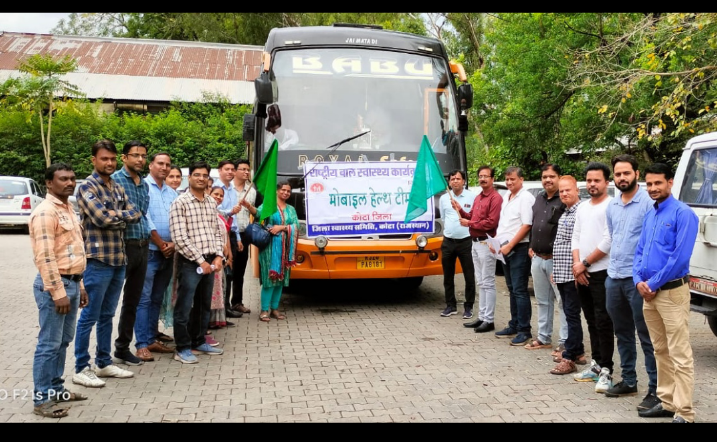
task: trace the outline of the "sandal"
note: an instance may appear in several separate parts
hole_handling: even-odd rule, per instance
[[[61,393],[59,394],[57,402],[66,402],[83,401],[88,399],[88,396],[85,396],[84,394],[72,392],[66,389]]]
[[[268,311],[262,311],[259,316],[259,320],[262,322],[270,322],[270,316]]]
[[[272,310],[270,314],[271,317],[278,320],[282,320],[286,319],[286,316],[282,314],[277,310]]]
[[[530,350],[548,348],[552,348],[552,344],[545,344],[540,341],[536,339],[530,343],[525,345],[524,348]]]
[[[34,414],[50,418],[63,418],[68,416],[68,410],[71,408],[68,406],[62,406],[57,402],[50,401],[46,402],[39,406],[35,406],[33,410]]]

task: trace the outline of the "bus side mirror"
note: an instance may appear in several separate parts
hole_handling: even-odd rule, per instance
[[[259,77],[255,78],[255,89],[256,97],[258,102],[264,104],[270,104],[275,102],[278,98],[276,95],[274,88],[275,88],[274,84],[271,80],[268,72],[262,72]]]
[[[243,118],[243,141],[247,142],[248,141],[254,141],[255,131],[255,114],[245,114]]]
[[[473,97],[473,91],[471,83],[465,83],[460,85],[458,89],[458,96],[461,110],[465,110],[472,107]]]

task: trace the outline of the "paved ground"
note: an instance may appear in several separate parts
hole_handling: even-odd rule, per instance
[[[529,351],[488,334],[476,334],[462,326],[461,316],[439,317],[443,304],[442,277],[426,278],[419,290],[412,292],[385,281],[329,283],[311,283],[285,293],[283,304],[287,321],[258,322],[259,284],[249,276],[245,296],[252,313],[236,320],[237,326],[214,332],[225,348],[224,356],[199,356],[199,364],[184,366],[167,355],[133,369],[135,378],[121,380],[109,379],[104,389],[89,389],[71,384],[74,359],[71,344],[66,369],[68,387],[89,395],[90,400],[75,404],[63,422],[666,422],[670,419],[639,419],[634,406],[644,397],[647,380],[639,358],[639,396],[613,399],[594,393],[594,383],[575,383],[570,376],[557,376],[547,373],[554,366],[548,350]],[[56,422],[32,414],[32,359],[37,337],[37,312],[30,287],[35,273],[27,234],[0,232],[0,369],[0,422]],[[702,315],[692,313],[690,324],[696,369],[695,404],[698,422],[717,422],[717,341]],[[503,278],[498,278],[497,327],[503,327],[509,318],[508,297]],[[456,276],[459,292],[463,292],[462,276]],[[537,324],[534,304],[533,327]]]

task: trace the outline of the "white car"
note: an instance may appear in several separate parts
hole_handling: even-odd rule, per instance
[[[45,194],[42,188],[38,185],[36,181],[30,178],[13,176],[0,176],[0,228],[22,228],[26,233],[29,232],[29,221],[30,215],[34,210],[44,199]]]

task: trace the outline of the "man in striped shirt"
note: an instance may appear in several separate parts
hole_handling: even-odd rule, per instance
[[[189,364],[197,363],[197,359],[192,352],[210,355],[219,355],[223,353],[222,349],[208,345],[205,338],[210,316],[212,291],[214,284],[214,272],[223,272],[223,238],[218,221],[218,209],[214,199],[205,194],[210,168],[206,162],[200,161],[192,164],[189,168],[189,190],[177,197],[170,209],[170,226],[171,236],[179,253],[176,278],[178,282],[177,297],[174,313],[174,336],[176,344],[175,360]]]
[[[87,266],[83,276],[85,285],[90,301],[88,308],[82,310],[77,325],[77,334],[75,342],[75,374],[72,379],[74,383],[89,387],[102,387],[106,384],[99,377],[129,378],[133,376],[132,372],[120,368],[114,365],[110,354],[111,348],[112,323],[123,285],[127,260],[124,244],[124,232],[127,224],[138,223],[142,215],[128,199],[123,187],[115,182],[110,175],[116,171],[117,159],[117,150],[113,142],[105,139],[94,144],[92,148],[92,160],[94,171],[80,188],[77,198],[83,225],[85,251],[87,258]],[[90,366],[89,345],[91,330],[97,324],[97,350],[95,358],[96,372]]]
[[[561,202],[567,206],[559,219],[552,253],[553,257],[552,282],[557,285],[561,298],[567,324],[568,330],[562,354],[556,355],[553,360],[559,364],[549,372],[552,374],[561,375],[577,372],[576,363],[585,364],[586,360],[584,353],[583,336],[583,330],[581,320],[581,306],[572,269],[573,262],[572,251],[572,237],[577,209],[580,204],[579,193],[576,179],[569,175],[564,175],[559,178],[558,189]]]
[[[60,418],[67,416],[67,408],[55,404],[55,400],[85,400],[86,396],[65,390],[63,376],[67,348],[75,335],[77,311],[88,304],[88,297],[82,282],[82,277],[86,264],[81,227],[68,201],[68,197],[73,195],[76,183],[75,174],[71,166],[60,162],[49,166],[45,173],[46,184],[48,191],[46,199],[33,211],[29,221],[30,240],[38,273],[33,284],[34,297],[39,311],[39,335],[33,362],[34,400],[34,413],[46,417]]]

